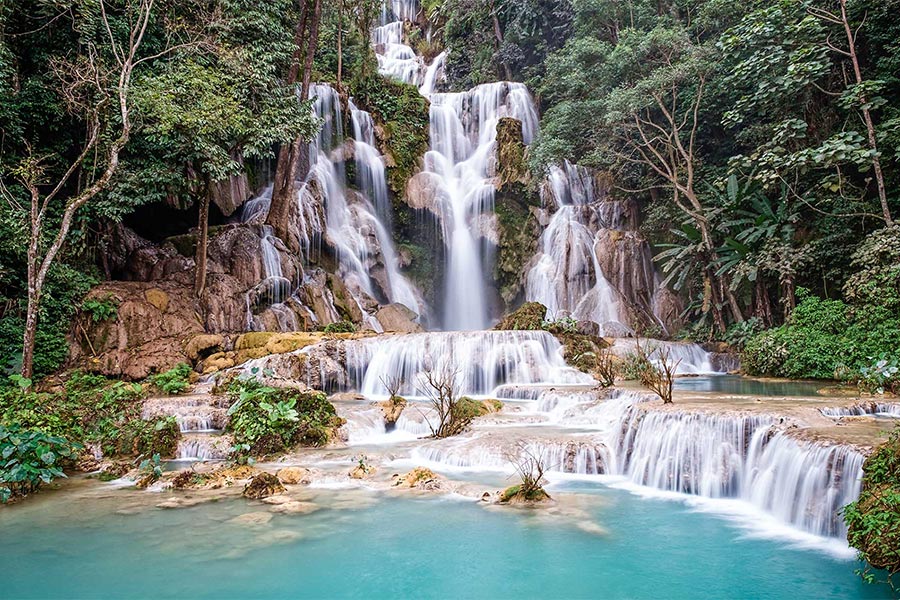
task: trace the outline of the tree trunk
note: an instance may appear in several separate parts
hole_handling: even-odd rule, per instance
[[[22,372],[22,376],[27,379],[32,379],[33,375],[33,367],[37,325],[38,321],[38,313],[40,290],[29,290],[26,314],[26,321],[23,339]]]
[[[783,316],[785,321],[787,321],[796,305],[795,288],[795,284],[792,278],[784,278],[782,281],[782,292]]]
[[[291,143],[282,145],[279,151],[272,197],[266,223],[272,226],[276,234],[280,238],[294,251],[299,251],[289,233],[290,209],[295,196],[296,180],[302,163],[305,171],[308,159],[302,161],[305,147],[303,140],[298,138]],[[296,83],[300,77],[300,66],[303,62],[303,73],[300,96],[303,101],[308,99],[313,60],[318,34],[318,27],[321,14],[321,0],[315,0],[311,15],[309,1],[304,1],[299,22],[295,34],[295,47],[290,70],[288,74],[287,83],[291,85]],[[309,35],[306,41],[308,28]]]
[[[870,112],[866,105],[867,101],[865,94],[861,94],[859,99],[862,105],[862,112],[867,131],[868,145],[873,152],[872,161],[883,217],[888,227],[894,224],[887,202],[885,184],[878,152],[875,129]],[[857,85],[862,85],[863,79],[855,46],[856,38],[851,28],[846,10],[846,0],[840,0],[841,16],[848,42],[850,56]]]
[[[200,207],[198,221],[198,229],[199,229],[195,261],[195,295],[199,298],[201,298],[205,289],[207,274],[207,252],[208,230],[208,217],[211,191],[211,187],[208,176],[206,178],[206,188],[200,202]]]
[[[338,0],[337,31],[336,49],[337,53],[337,70],[336,81],[338,92],[341,93],[342,89],[342,68],[343,64],[342,47],[342,36],[343,14],[343,0]]]
[[[766,327],[771,327],[773,323],[773,318],[768,290],[766,286],[763,278],[758,276],[754,286],[754,314],[762,323]]]

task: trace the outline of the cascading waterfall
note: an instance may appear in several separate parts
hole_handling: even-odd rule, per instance
[[[567,314],[578,320],[590,320],[602,325],[611,322],[624,323],[620,301],[615,291],[604,276],[595,249],[597,231],[590,228],[592,222],[602,222],[602,227],[611,228],[615,224],[605,219],[595,196],[595,187],[591,175],[584,169],[573,165],[566,161],[563,168],[552,166],[548,179],[550,195],[557,208],[539,241],[540,251],[526,277],[526,299],[544,304],[551,318]]]
[[[434,177],[440,190],[442,231],[447,254],[442,325],[447,330],[478,330],[486,328],[490,321],[486,273],[489,244],[478,233],[483,226],[483,216],[493,212],[494,188],[494,152],[497,122],[504,116],[521,120],[524,143],[530,144],[538,129],[538,118],[533,99],[522,83],[500,82],[485,84],[462,93],[432,93],[446,56],[442,53],[427,67],[409,46],[403,44],[404,21],[412,20],[418,13],[417,2],[393,3],[385,15],[396,19],[376,29],[373,41],[377,52],[380,73],[420,87],[420,92],[430,99],[430,148],[425,157],[425,171]]]
[[[819,410],[825,416],[836,418],[848,416],[860,416],[873,415],[883,417],[900,418],[900,403],[896,403],[876,402],[873,401],[869,402],[865,402],[851,406],[837,407],[824,407]]]
[[[493,211],[494,191],[493,176],[496,127],[500,117],[511,117],[521,121],[524,142],[530,143],[537,131],[537,116],[532,99],[524,85],[519,83],[498,82],[482,85],[463,93],[431,94],[430,123],[431,145],[425,157],[425,171],[433,175],[443,193],[441,210],[444,238],[448,254],[446,270],[443,325],[446,329],[465,330],[484,329],[489,325],[488,300],[488,287],[485,277],[485,243],[480,242],[476,233],[481,215]]]
[[[554,383],[590,385],[594,383],[592,378],[568,366],[563,359],[559,342],[549,333],[541,331],[480,331],[475,332],[439,332],[379,337],[345,341],[344,346],[349,380],[354,388],[366,396],[383,397],[386,393],[382,380],[397,378],[403,383],[400,393],[405,396],[421,396],[423,392],[422,375],[429,371],[439,374],[449,371],[454,374],[459,395],[488,395],[500,384],[521,384]]]

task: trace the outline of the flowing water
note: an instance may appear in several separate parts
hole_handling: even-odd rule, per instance
[[[550,492],[579,493],[580,521],[569,523],[526,512],[487,510],[476,503],[445,498],[388,498],[374,492],[323,492],[312,499],[326,509],[304,516],[280,515],[254,525],[233,520],[249,512],[266,512],[267,506],[234,499],[176,510],[162,510],[146,504],[146,497],[105,484],[109,490],[100,497],[74,498],[70,495],[47,493],[22,506],[0,511],[0,530],[6,540],[15,540],[15,552],[0,553],[0,580],[5,598],[228,598],[232,597],[283,598],[509,597],[630,598],[875,598],[888,596],[886,589],[867,585],[854,575],[855,561],[795,547],[795,543],[743,534],[739,522],[709,515],[702,506],[638,498],[625,491],[576,482],[562,483]],[[587,529],[578,526],[589,521],[596,525]]]

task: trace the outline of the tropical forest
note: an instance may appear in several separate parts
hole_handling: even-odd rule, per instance
[[[900,598],[900,20],[897,0],[0,0],[0,540],[0,595],[6,598],[841,598]]]

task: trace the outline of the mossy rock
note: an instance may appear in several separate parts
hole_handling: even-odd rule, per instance
[[[607,347],[608,343],[600,337],[576,333],[560,333],[555,335],[563,346],[563,357],[568,364],[586,373],[591,373],[596,369],[598,357],[603,349]]]
[[[262,472],[253,477],[244,488],[242,496],[252,499],[260,499],[285,492],[285,488],[276,476],[270,473]]]
[[[303,332],[294,332],[290,333],[280,333],[273,336],[266,342],[265,347],[266,351],[271,354],[278,354],[290,352],[312,345],[320,341],[322,337],[313,333]]]
[[[279,334],[275,332],[248,332],[237,337],[234,346],[235,350],[243,350],[259,348],[264,348],[269,341],[269,340]]]
[[[209,356],[215,354],[223,349],[225,344],[225,340],[224,336],[217,334],[201,334],[190,338],[184,347],[184,352],[188,359],[195,361],[204,356]]]
[[[164,313],[168,308],[170,300],[168,294],[162,290],[157,288],[152,288],[144,292],[144,296],[147,302],[159,310],[159,311]]]
[[[524,490],[522,485],[515,485],[507,488],[501,493],[498,501],[502,504],[538,505],[553,501],[551,497],[542,487],[528,491]]]
[[[523,140],[522,125],[520,120],[509,117],[504,117],[498,120],[496,128],[497,134],[496,139],[497,169],[500,186],[515,182],[527,183],[529,179],[529,172],[526,160],[526,147]]]
[[[860,551],[860,556],[875,568],[884,569],[893,574],[900,572],[900,426],[896,426],[887,441],[877,447],[864,463],[863,490],[858,500],[844,508],[844,517],[848,527],[848,543]]]
[[[547,307],[540,303],[536,302],[527,302],[517,309],[503,318],[495,327],[496,330],[541,330],[547,311]]]

